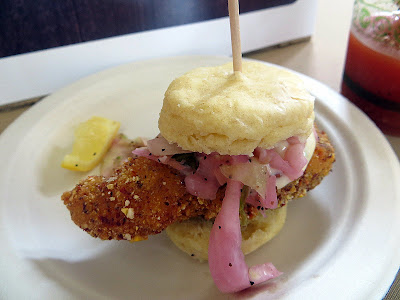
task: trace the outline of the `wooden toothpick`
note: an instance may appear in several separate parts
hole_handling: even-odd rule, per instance
[[[231,39],[232,48],[233,64],[233,69],[236,73],[236,71],[242,72],[242,60],[241,45],[240,36],[239,13],[239,0],[228,0],[228,7],[230,23]]]

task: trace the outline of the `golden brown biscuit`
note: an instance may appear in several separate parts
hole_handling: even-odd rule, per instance
[[[269,148],[273,147],[276,143],[296,135],[307,137],[311,134],[314,120],[314,99],[305,88],[302,81],[297,75],[282,69],[255,62],[243,62],[243,73],[238,72],[233,73],[231,64],[207,68],[199,68],[189,72],[173,81],[166,92],[159,120],[159,128],[162,135],[170,142],[175,142],[184,149],[208,154],[215,151],[221,154],[236,155],[245,154],[250,156],[256,147]]]

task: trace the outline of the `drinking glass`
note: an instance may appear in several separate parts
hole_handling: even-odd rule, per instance
[[[365,112],[384,133],[400,136],[400,0],[355,0],[345,66],[341,89],[341,93]]]

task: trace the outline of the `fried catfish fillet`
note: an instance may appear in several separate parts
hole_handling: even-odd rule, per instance
[[[81,228],[94,237],[98,237],[104,240],[123,239],[136,241],[146,239],[148,235],[157,234],[173,223],[194,217],[201,216],[207,219],[215,218],[221,208],[225,187],[220,188],[215,200],[205,200],[192,195],[187,192],[184,183],[184,177],[177,171],[168,166],[146,158],[131,158],[119,168],[107,179],[102,176],[90,176],[82,181],[71,191],[65,192],[62,196],[62,200],[70,211],[72,220]],[[334,149],[325,133],[317,130],[319,138],[313,155],[305,171],[303,176],[277,191],[279,206],[283,206],[290,200],[304,196],[310,190],[317,186],[330,171],[335,160]],[[246,211],[250,219],[258,213],[255,207],[247,205]]]

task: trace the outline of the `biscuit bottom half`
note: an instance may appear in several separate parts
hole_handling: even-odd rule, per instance
[[[181,222],[175,223],[166,228],[166,232],[171,241],[180,249],[188,254],[192,257],[201,261],[208,261],[208,248],[211,229],[213,225],[213,221],[197,217]],[[287,211],[287,205],[277,209],[265,211],[265,217],[259,213],[258,216],[250,220],[246,226],[241,226],[242,240],[241,250],[246,255],[257,249],[269,241],[279,233],[285,223]]]

